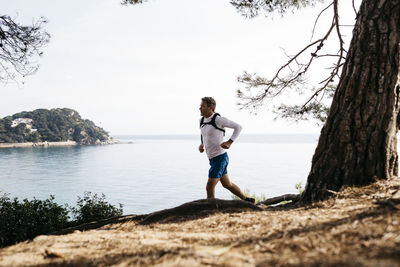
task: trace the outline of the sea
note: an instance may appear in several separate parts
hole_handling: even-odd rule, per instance
[[[122,204],[124,214],[144,214],[177,206],[190,201],[206,198],[206,186],[209,164],[206,154],[198,151],[200,140],[199,135],[122,135],[113,137],[121,144],[90,146],[11,148],[0,149],[0,196],[6,194],[11,198],[26,199],[46,199],[53,195],[57,204],[75,206],[78,198],[84,196],[85,192],[101,195],[105,194],[106,201],[114,205]],[[264,195],[268,198],[288,193],[297,193],[296,184],[301,183],[305,185],[318,139],[318,134],[286,134],[248,135],[242,134],[228,151],[230,161],[228,169],[230,180],[242,189],[258,196]],[[215,194],[218,199],[232,199],[232,194],[218,183]]]

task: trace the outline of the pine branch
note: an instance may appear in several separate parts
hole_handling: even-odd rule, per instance
[[[39,66],[36,62],[37,58],[42,56],[41,48],[48,43],[50,36],[48,33],[43,30],[43,25],[47,22],[45,18],[40,18],[37,22],[30,26],[18,24],[14,19],[6,15],[0,15],[0,22],[0,83],[6,83],[11,80],[15,80],[20,76],[24,77],[32,74],[37,71]]]

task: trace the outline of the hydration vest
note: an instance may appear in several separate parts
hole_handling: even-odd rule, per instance
[[[222,116],[218,113],[214,113],[214,114],[210,122],[204,122],[204,117],[201,118],[200,124],[200,128],[204,127],[203,126],[208,124],[211,125],[218,130],[223,132],[225,137],[225,130],[221,128],[220,128],[217,126],[215,121],[217,116]],[[201,134],[201,142],[203,145],[203,139]]]

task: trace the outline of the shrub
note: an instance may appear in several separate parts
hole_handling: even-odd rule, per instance
[[[77,207],[72,207],[71,211],[74,215],[76,224],[80,224],[90,222],[122,215],[123,211],[121,203],[118,208],[110,204],[105,201],[105,195],[98,196],[97,194],[92,195],[92,192],[85,192],[83,198],[79,197],[78,196]]]
[[[49,199],[43,200],[34,199],[30,201],[26,199],[19,201],[18,198],[10,199],[7,194],[0,195],[0,247],[11,245],[21,241],[31,239],[38,235],[47,234],[63,229],[67,227],[76,226],[83,223],[99,220],[122,215],[123,212],[121,203],[118,208],[106,202],[104,193],[100,197],[96,194],[92,195],[89,191],[85,193],[83,198],[78,197],[77,206],[72,208],[67,205],[63,206],[54,202],[55,197],[52,194]],[[70,220],[69,213],[75,214],[75,220]]]
[[[25,199],[21,202],[15,197],[12,201],[7,195],[3,195],[0,199],[0,247],[10,245],[25,240],[30,239],[38,235],[49,233],[69,226],[68,217],[68,211],[65,207],[61,206],[54,202],[54,196],[50,196],[50,199],[42,200],[34,199],[30,201]]]

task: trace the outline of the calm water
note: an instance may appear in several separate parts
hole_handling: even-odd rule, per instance
[[[117,136],[116,139],[129,143],[100,146],[0,149],[0,190],[9,193],[10,197],[46,199],[51,195],[55,195],[55,201],[61,204],[75,205],[77,196],[83,196],[84,191],[90,191],[94,193],[104,193],[111,204],[123,203],[124,214],[141,214],[172,207],[194,200],[206,197],[205,187],[208,171],[208,160],[205,154],[200,154],[197,149],[199,142],[198,136],[181,135],[183,136]],[[317,143],[318,135],[242,135],[229,151],[230,163],[228,170],[231,180],[243,189],[248,189],[258,195],[264,194],[268,197],[297,192],[293,185],[299,182],[305,183],[311,164],[311,159]],[[216,190],[216,198],[231,199],[231,193],[218,184]]]

